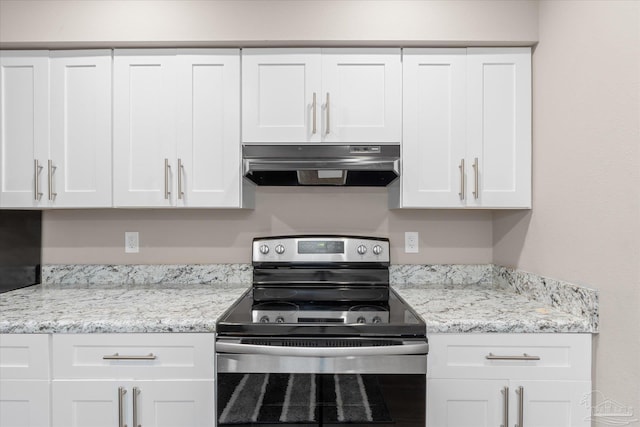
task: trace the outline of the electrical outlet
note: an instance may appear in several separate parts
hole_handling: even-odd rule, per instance
[[[139,253],[139,232],[125,232],[125,253]]]
[[[419,232],[405,232],[405,253],[419,253]]]

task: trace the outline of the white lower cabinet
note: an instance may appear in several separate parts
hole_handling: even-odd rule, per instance
[[[56,427],[112,427],[116,426],[175,427],[182,426],[211,427],[215,424],[214,391],[214,334],[80,334],[76,335],[53,335],[52,425]]]
[[[111,427],[125,425],[129,426],[162,427],[178,426],[210,427],[214,425],[213,403],[214,399],[214,382],[190,380],[174,381],[106,381],[54,380],[52,389],[53,397],[53,426],[66,427]]]
[[[589,408],[581,402],[591,391],[591,334],[437,334],[429,337],[430,348],[427,387],[427,426],[432,427],[494,426],[561,427],[590,427]]]
[[[0,334],[0,427],[43,427],[50,426],[49,338],[47,334]]]

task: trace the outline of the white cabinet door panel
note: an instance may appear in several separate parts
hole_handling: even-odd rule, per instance
[[[146,51],[116,51],[114,58],[114,205],[119,206],[163,207],[171,206],[176,163],[175,141],[176,135],[175,115],[176,83],[175,60],[175,50],[155,51],[151,54]],[[165,168],[165,159],[169,161]]]
[[[303,49],[289,48],[285,49],[244,49],[242,56],[242,141],[246,143],[300,143],[320,141],[320,125],[319,121],[321,104],[321,64],[320,49],[307,48]],[[314,93],[316,102],[314,106]]]
[[[391,48],[385,49],[337,49],[322,49],[322,137],[325,142],[348,143],[399,143],[401,139],[402,117],[402,67],[400,49]]]
[[[513,422],[517,420],[519,415],[518,402],[519,396],[516,392],[519,386],[523,386],[523,424],[528,427],[587,427],[591,426],[589,406],[582,403],[585,398],[589,399],[591,390],[591,383],[587,381],[511,381],[511,387],[513,391],[510,413],[514,414]]]
[[[2,380],[0,383],[0,426],[5,427],[50,427],[49,410],[50,406],[49,402],[50,400],[49,381],[20,381]]]
[[[56,195],[51,199],[51,205],[58,207],[111,207],[111,201],[111,65],[111,50],[99,51],[64,51],[52,52],[51,69],[51,159],[55,168],[51,174],[52,181],[51,188]]]
[[[427,425],[435,427],[494,427],[503,424],[504,406],[504,398],[503,389],[509,382],[505,380],[464,380],[432,379],[427,381]]]
[[[403,185],[402,206],[407,207],[464,207],[465,203],[461,194],[461,189],[464,184],[464,171],[459,167],[465,157],[466,134],[465,130],[466,116],[466,49],[405,49],[403,59],[404,106],[403,129],[403,170],[402,175]]]
[[[180,50],[178,58],[178,143],[177,155],[182,167],[176,174],[180,174],[176,192],[182,190],[182,194],[177,194],[178,206],[201,207],[240,207],[241,154],[240,149],[240,78],[239,49],[213,50],[186,51]]]
[[[0,208],[36,208],[46,205],[47,199],[45,195],[47,182],[45,170],[49,154],[49,60],[47,51],[39,51],[19,52],[3,51],[0,60],[1,73],[0,80]],[[38,160],[38,167],[33,163]]]
[[[475,176],[477,176],[478,197],[468,199],[471,206],[494,207],[530,207],[531,191],[531,56],[529,48],[492,49],[486,48],[469,48],[468,54],[468,156],[471,162],[478,158],[478,172],[468,182],[475,187]]]
[[[177,427],[181,426],[204,427],[210,427],[214,425],[214,381],[157,381],[155,382],[140,382],[135,384],[139,391],[138,398],[138,422],[145,427]]]
[[[130,384],[126,382],[104,381],[53,381],[52,390],[52,426],[57,427],[113,427],[118,425],[120,410],[122,413],[126,424],[131,426],[131,411],[130,390],[125,394],[122,400],[122,407],[119,407],[118,387],[122,386],[128,389]]]

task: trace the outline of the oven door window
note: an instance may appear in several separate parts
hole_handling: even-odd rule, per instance
[[[217,384],[218,426],[272,426],[276,424],[289,424],[297,426],[368,426],[421,427],[425,426],[426,384],[426,374],[332,374],[282,373],[219,373]]]

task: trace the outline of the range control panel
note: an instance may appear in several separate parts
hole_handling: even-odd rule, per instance
[[[389,241],[385,238],[337,236],[284,236],[253,239],[252,257],[253,263],[266,262],[299,263],[332,263],[347,262],[351,263],[366,262],[386,263],[390,262],[389,251]]]

